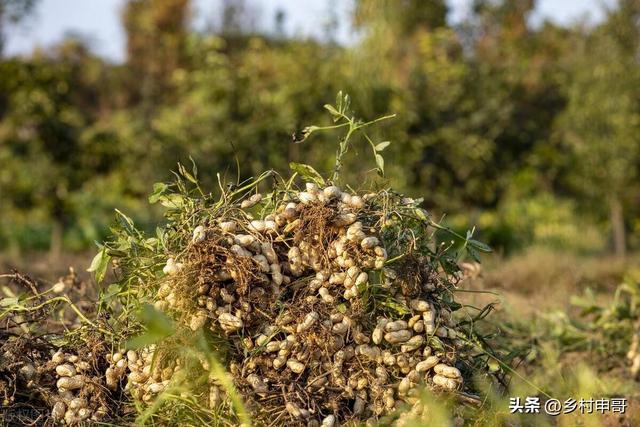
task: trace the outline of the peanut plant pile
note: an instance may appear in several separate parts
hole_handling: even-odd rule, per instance
[[[314,184],[307,184],[306,189],[274,202],[275,210],[261,219],[254,219],[242,207],[249,209],[262,198],[258,193],[242,202],[240,209],[229,211],[223,218],[195,227],[191,241],[182,257],[169,258],[164,269],[170,278],[158,289],[156,308],[190,314],[185,320],[191,329],[208,328],[227,339],[231,350],[230,370],[238,387],[256,403],[259,415],[280,417],[290,423],[317,420],[326,426],[355,417],[379,416],[408,401],[418,400],[412,392],[419,383],[451,391],[458,389],[463,383],[461,372],[456,366],[457,354],[464,344],[457,336],[450,308],[436,296],[450,292],[448,283],[439,280],[427,259],[412,255],[406,250],[417,244],[398,219],[386,217],[380,207],[414,208],[412,200],[404,200],[387,193],[356,196],[331,185],[321,190]],[[387,265],[388,251],[393,255],[406,255],[399,263]],[[213,385],[211,403],[215,404],[220,391]],[[403,314],[385,305],[385,301],[393,301]]]
[[[111,264],[115,279],[101,294],[93,321],[86,319],[73,341],[48,345],[35,356],[5,352],[18,368],[17,388],[36,390],[53,421],[72,426],[87,420],[114,419],[137,413],[137,422],[157,421],[161,424],[196,423],[321,426],[326,427],[366,421],[393,420],[400,426],[404,416],[421,413],[420,390],[426,387],[436,393],[469,398],[471,375],[483,374],[488,357],[473,327],[474,320],[453,298],[461,274],[447,246],[434,244],[434,233],[439,227],[414,200],[389,190],[360,194],[317,179],[304,179],[302,189],[270,172],[223,194],[217,201],[201,191],[194,176],[181,169],[183,176],[173,186],[157,185],[151,200],[166,205],[168,222],[151,238],[135,228],[131,220],[119,212],[119,226],[94,260],[91,269],[100,281]],[[259,185],[273,176],[275,183],[270,193],[259,193]],[[483,250],[481,244],[467,237],[468,250]],[[89,336],[96,344],[88,348],[79,337]],[[187,180],[195,184],[197,191],[187,188]],[[148,318],[133,316],[141,309]]]
[[[36,325],[32,332],[42,331],[42,317],[49,317],[62,302],[70,305],[78,316],[68,330],[29,341],[16,334],[3,335],[1,381],[6,404],[28,403],[46,407],[47,419],[72,426],[83,422],[125,419],[137,413],[137,422],[233,424],[331,426],[364,421],[395,420],[400,426],[405,417],[422,413],[420,390],[426,387],[435,392],[470,400],[470,376],[482,373],[488,359],[481,337],[474,333],[474,320],[454,299],[455,288],[462,276],[448,246],[434,244],[434,233],[438,227],[416,201],[389,190],[360,194],[319,180],[304,179],[302,189],[270,172],[223,194],[217,201],[202,192],[193,176],[180,169],[190,180],[179,178],[174,186],[158,185],[150,200],[166,205],[168,222],[151,238],[135,228],[132,221],[121,213],[112,240],[106,243],[90,267],[100,281],[111,264],[114,280],[102,293],[89,320],[67,297],[49,296],[65,290],[57,283],[51,290],[22,299],[2,300],[8,329]],[[259,184],[274,176],[273,191],[263,194],[258,192]],[[482,245],[467,237],[468,250],[483,250]],[[198,191],[188,189],[186,181],[193,181]],[[147,319],[133,314],[146,311]],[[158,333],[158,321],[166,329]]]
[[[459,326],[453,313],[460,308],[452,294],[459,279],[454,262],[432,240],[432,222],[414,200],[388,190],[360,195],[329,184],[306,182],[301,192],[290,181],[263,195],[257,191],[258,180],[208,206],[204,199],[178,197],[161,187],[154,198],[171,207],[166,232],[150,242],[155,246],[153,258],[143,269],[126,256],[114,259],[121,269],[120,283],[125,287],[135,284],[137,294],[177,322],[182,335],[203,334],[215,342],[213,348],[225,365],[257,424],[313,425],[332,426],[352,420],[374,420],[418,402],[422,385],[439,392],[454,393],[465,389],[464,375],[472,373],[477,351],[468,321]],[[172,356],[174,350],[162,350],[162,343],[134,352],[109,354],[106,384],[113,389],[123,382],[127,393],[137,400],[150,405],[183,367],[181,358]],[[199,385],[200,404],[213,410],[235,411],[220,380],[210,376]],[[211,361],[200,353],[190,370],[211,371]],[[105,250],[116,255],[124,250],[115,242]],[[155,268],[157,273],[149,275],[148,268]]]

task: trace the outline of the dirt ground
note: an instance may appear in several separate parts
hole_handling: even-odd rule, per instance
[[[622,259],[611,256],[583,256],[567,253],[561,253],[539,248],[534,248],[508,258],[497,256],[487,256],[474,277],[463,285],[462,291],[465,302],[478,306],[491,302],[498,302],[497,309],[508,310],[523,317],[529,317],[537,312],[561,309],[571,311],[570,297],[584,292],[587,288],[591,289],[599,300],[605,301],[611,298],[616,288],[622,281],[629,270],[640,267],[640,257],[634,254]],[[466,293],[465,290],[472,290],[474,293]],[[486,291],[492,293],[480,293]]]
[[[26,253],[18,255],[0,254],[0,274],[9,272],[14,269],[27,274],[40,281],[54,283],[61,276],[65,275],[68,271],[69,267],[73,267],[81,280],[90,280],[90,274],[86,270],[90,264],[91,259],[96,254],[88,251],[79,253],[69,253],[58,256],[52,256],[47,252],[36,252]]]

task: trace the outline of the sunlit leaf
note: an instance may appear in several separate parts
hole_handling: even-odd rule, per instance
[[[347,94],[344,95],[341,111],[343,114],[346,113],[350,105],[351,100],[349,95]]]
[[[95,273],[95,279],[97,283],[101,283],[104,279],[108,266],[110,258],[111,258],[107,251],[106,247],[102,247],[102,248],[94,257],[87,271]]]
[[[312,167],[308,165],[304,164],[291,162],[289,165],[291,170],[297,173],[302,177],[308,180],[315,182],[316,184],[324,186],[325,182],[324,178]]]
[[[181,175],[191,182],[195,184],[197,184],[197,181],[195,177],[190,173],[184,167],[181,163],[178,163],[178,168]]]
[[[329,104],[325,104],[324,107],[327,110],[335,117],[338,117],[339,119],[340,114],[338,110],[336,110],[333,106]]]
[[[427,214],[425,210],[420,208],[416,208],[414,211],[416,215],[418,218],[419,219],[423,221],[429,221],[428,215]]]
[[[168,188],[168,185],[164,183],[155,183],[153,186],[153,191],[151,195],[150,195],[148,199],[151,204],[154,204],[158,202],[161,197],[165,192]]]
[[[0,306],[5,307],[6,307],[18,304],[19,300],[19,298],[17,297],[8,297],[0,299]]]
[[[165,207],[173,209],[177,209],[181,208],[184,204],[184,197],[179,194],[170,194],[160,197],[160,203]]]
[[[380,300],[379,303],[380,304],[392,310],[401,315],[403,315],[410,314],[410,310],[404,305],[391,299],[387,299],[385,300]]]
[[[376,164],[378,168],[379,173],[383,176],[384,174],[384,161],[383,157],[379,154],[376,154],[375,158],[376,160]]]
[[[432,336],[429,340],[429,345],[432,349],[437,351],[441,351],[445,349],[444,346],[439,338],[435,336]]]
[[[389,141],[385,141],[375,145],[375,151],[380,152],[381,152],[391,144],[391,142]]]

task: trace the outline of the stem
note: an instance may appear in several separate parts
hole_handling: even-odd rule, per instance
[[[348,122],[335,125],[333,125],[320,127],[316,126],[314,130],[314,132],[317,131],[337,129],[343,127],[347,126],[351,123]],[[345,116],[343,114],[342,118],[343,117],[348,120],[350,120]]]
[[[252,425],[251,420],[239,394],[232,381],[229,377],[225,369],[214,355],[209,360],[211,368],[211,373],[220,383],[226,391],[236,411],[241,422],[248,427]]]
[[[360,124],[355,128],[357,129],[371,125],[388,119],[395,118],[396,114],[395,113],[389,115],[383,116],[365,123]]]
[[[17,305],[11,306],[0,315],[0,318],[5,316],[4,315],[9,312],[26,312],[35,311],[52,303],[59,301],[65,302],[78,316],[82,320],[93,328],[105,334],[109,335],[113,335],[112,332],[101,328],[86,317],[71,301],[68,297],[64,296],[62,297],[57,297],[50,299],[39,305],[30,307],[25,307]]]
[[[349,131],[347,133],[340,143],[338,152],[336,155],[336,162],[332,176],[332,182],[337,182],[343,164],[342,159],[348,150],[348,142],[352,134],[357,128],[353,123],[352,119],[348,124],[350,125]]]
[[[464,237],[450,228],[448,227],[443,226],[431,220],[429,220],[428,224],[433,227],[440,230],[445,231],[446,231],[450,234],[462,240],[466,241],[469,240],[465,237]]]

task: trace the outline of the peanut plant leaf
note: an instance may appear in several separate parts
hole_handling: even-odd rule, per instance
[[[149,203],[153,204],[157,203],[166,191],[168,189],[168,185],[164,183],[155,183],[153,186],[153,190],[152,194],[148,197]]]
[[[179,209],[183,207],[185,201],[183,196],[179,194],[168,194],[170,195],[165,195],[160,198],[160,203],[165,207],[171,209]]]
[[[484,243],[474,239],[469,239],[468,241],[469,245],[473,247],[475,249],[481,252],[489,253],[493,251],[492,250],[491,247],[490,247]]]
[[[178,168],[181,175],[194,184],[198,183],[197,179],[190,173],[188,172],[184,166],[180,163],[178,163]]]
[[[146,329],[145,332],[127,341],[126,347],[134,349],[144,347],[158,342],[175,333],[175,326],[172,320],[164,313],[155,309],[151,304],[145,304],[138,315],[139,319]]]
[[[103,246],[99,252],[95,255],[87,271],[95,273],[95,278],[97,283],[101,283],[104,279],[107,269],[110,258],[111,258],[107,251],[106,247]]]
[[[415,208],[414,212],[418,218],[419,219],[423,221],[428,222],[429,220],[427,212],[423,209],[421,208]]]
[[[329,111],[332,116],[334,117],[334,121],[338,120],[340,117],[340,112],[333,107],[333,106],[329,104],[325,104],[324,107],[325,109]]]
[[[375,158],[376,160],[376,164],[378,168],[379,174],[382,176],[384,176],[384,159],[380,154],[376,154]]]
[[[391,142],[389,141],[385,141],[375,145],[375,151],[377,152],[381,152],[391,144]]]
[[[7,297],[0,299],[0,307],[6,307],[18,304],[19,302],[19,298],[17,297]]]
[[[308,165],[299,163],[291,162],[289,165],[291,170],[297,173],[302,177],[306,179],[314,182],[319,185],[323,186],[325,185],[325,181],[321,174],[317,172],[314,168]]]

